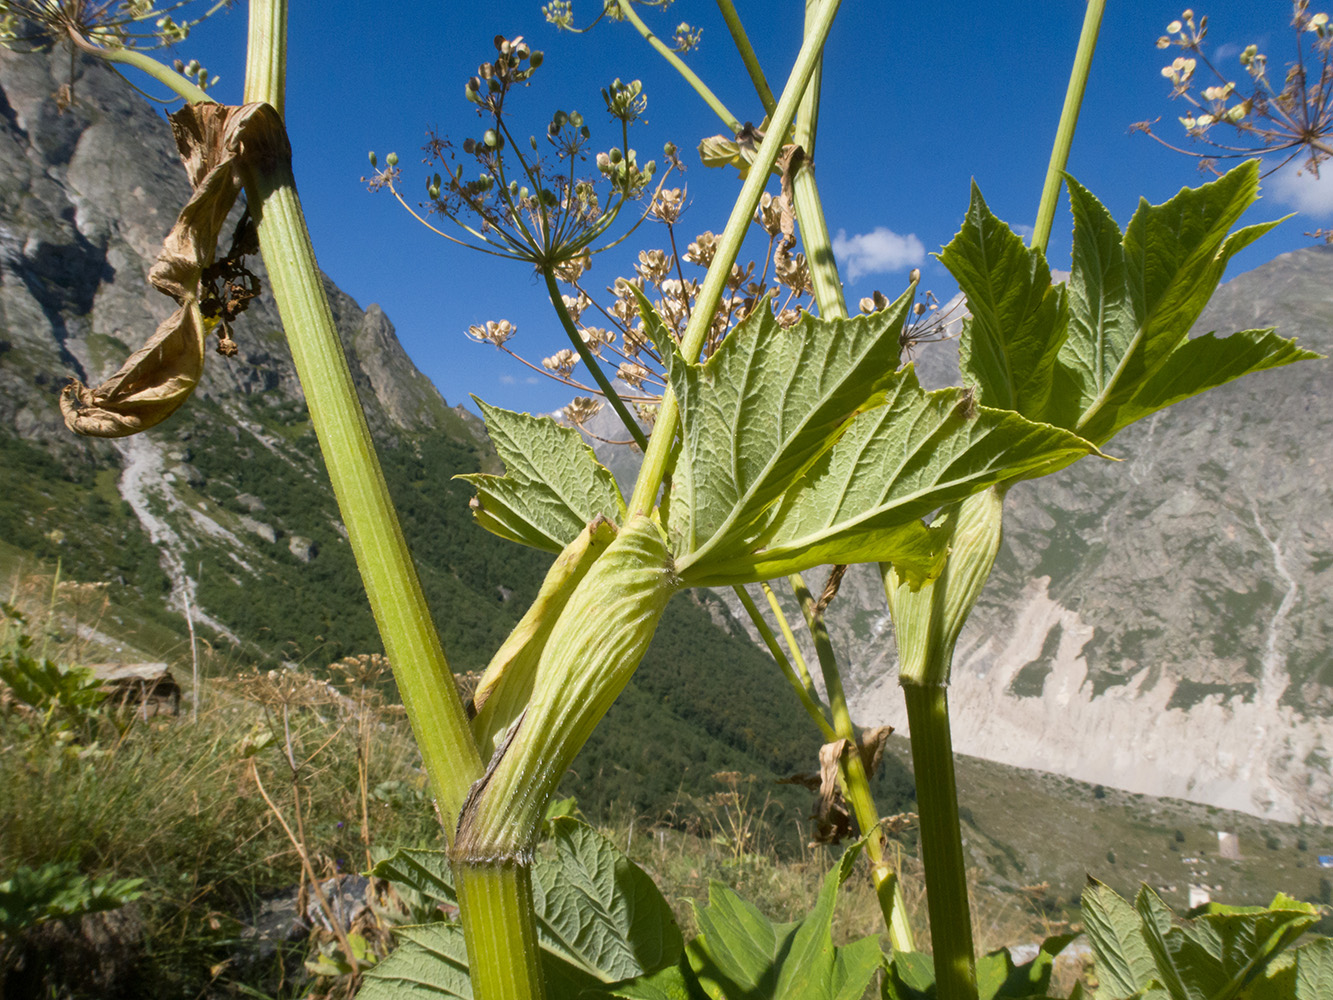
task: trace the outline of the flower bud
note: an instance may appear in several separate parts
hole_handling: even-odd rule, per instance
[[[391,168],[396,167],[399,161],[398,155],[394,152],[387,154],[386,161],[387,166]]]
[[[372,150],[369,153],[369,161],[372,168],[376,168],[378,163],[378,158],[376,152]]]

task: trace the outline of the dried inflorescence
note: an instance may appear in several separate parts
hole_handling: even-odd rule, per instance
[[[465,82],[464,93],[486,125],[481,134],[458,143],[434,131],[428,133],[423,162],[436,170],[427,180],[427,200],[413,208],[397,189],[402,174],[396,154],[390,154],[382,170],[375,152],[369,156],[376,173],[363,180],[372,191],[387,189],[422,223],[449,240],[492,254],[529,262],[542,272],[565,276],[586,269],[588,257],[606,246],[600,245],[626,204],[637,200],[651,187],[658,168],[654,160],[642,164],[628,141],[629,129],[645,112],[648,103],[641,82],[616,80],[600,92],[607,111],[620,126],[621,145],[594,152],[591,129],[579,111],[556,110],[542,130],[546,153],[536,134],[521,142],[511,125],[507,104],[515,88],[526,85],[544,60],[541,51],[532,50],[522,38],[495,37],[496,56]],[[443,231],[428,221],[436,216],[457,226],[456,234]],[[675,168],[674,147],[668,147],[668,171]],[[658,203],[661,181],[650,205]],[[466,170],[462,158],[473,162]]]
[[[1243,85],[1229,78],[1207,58],[1203,43],[1208,31],[1208,18],[1188,9],[1156,41],[1158,49],[1178,49],[1181,53],[1162,69],[1162,75],[1172,83],[1171,97],[1184,99],[1192,109],[1178,119],[1191,139],[1207,145],[1207,151],[1181,149],[1153,132],[1154,122],[1138,122],[1133,128],[1147,133],[1170,148],[1200,158],[1200,167],[1218,173],[1214,160],[1270,154],[1283,157],[1268,173],[1304,156],[1302,168],[1318,175],[1321,162],[1333,155],[1333,30],[1326,13],[1310,13],[1308,0],[1294,0],[1291,24],[1296,36],[1297,59],[1289,65],[1280,86],[1269,78],[1267,57],[1253,43],[1240,52],[1238,59],[1248,79]],[[1227,143],[1216,138],[1218,126],[1230,128],[1235,138]]]

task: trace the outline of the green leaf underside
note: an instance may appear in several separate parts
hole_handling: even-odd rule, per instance
[[[1156,965],[1139,917],[1132,906],[1107,886],[1098,882],[1091,882],[1082,895],[1082,919],[1094,953],[1101,987],[1113,997],[1129,997],[1147,988],[1156,981]]]
[[[1266,996],[1294,998],[1300,950],[1286,951],[1320,917],[1316,908],[1279,894],[1270,907],[1228,907],[1212,904],[1193,912],[1189,919],[1179,919],[1147,885],[1142,888],[1132,906],[1101,883],[1092,883],[1083,894],[1084,923],[1096,957],[1103,988],[1113,998],[1160,994],[1176,1000],[1260,1000]],[[1323,956],[1313,951],[1305,969],[1312,983],[1320,983],[1326,975],[1333,981],[1333,967],[1323,967]]]
[[[559,552],[579,534],[588,523],[600,515],[618,524],[624,522],[625,504],[612,474],[597,461],[593,452],[576,429],[561,426],[548,416],[537,417],[493,407],[473,397],[483,412],[489,437],[505,465],[505,475],[472,474],[459,476],[478,490],[474,513],[477,523],[498,536],[546,551]]]
[[[678,961],[684,943],[669,906],[649,875],[629,861],[612,844],[587,825],[566,816],[552,821],[558,863],[534,865],[534,894],[540,921],[539,936],[545,946],[594,972],[602,982],[614,982],[662,969]]]
[[[573,818],[561,817],[552,821],[554,852],[539,854],[533,865],[533,887],[544,974],[550,998],[574,997],[589,988],[656,972],[678,963],[682,952],[682,938],[669,906],[651,879],[592,828]],[[461,926],[450,921],[399,930],[400,946],[369,973],[359,996],[379,1000],[401,995],[472,997],[467,978],[468,965]],[[407,885],[433,899],[450,904],[456,903],[447,855],[443,851],[402,850],[376,867],[375,874]]]
[[[965,389],[951,388],[928,392],[921,389],[911,364],[893,375],[884,405],[861,415],[771,513],[758,536],[678,560],[677,570],[688,585],[709,585],[763,579],[826,563],[891,561],[905,578],[917,582],[937,573],[943,552],[919,518],[946,504],[999,482],[1048,474],[1096,450],[1087,442],[1060,428],[1033,423],[1012,412],[970,407]]]
[[[1262,977],[1254,982],[1246,991],[1245,1000],[1325,1000],[1333,995],[1333,938],[1320,937],[1282,953],[1267,966]]]
[[[739,538],[834,442],[857,413],[874,406],[891,383],[898,365],[902,324],[912,301],[911,289],[885,310],[851,319],[822,320],[805,313],[791,328],[779,326],[765,299],[734,329],[704,364],[687,363],[671,341],[655,345],[666,361],[669,381],[680,406],[682,445],[676,469],[668,529],[675,556],[692,554],[723,541]]]
[[[1156,411],[1245,374],[1317,357],[1266,330],[1243,331],[1226,337],[1188,335],[1221,278],[1230,258],[1268,231],[1276,222],[1227,231],[1257,198],[1258,166],[1251,162],[1200,188],[1184,190],[1161,206],[1141,202],[1123,235],[1106,208],[1070,177],[1068,181],[1075,224],[1072,268],[1065,299],[1062,286],[1051,286],[1046,261],[990,213],[976,189],[961,231],[939,256],[966,292],[972,317],[965,322],[960,345],[960,368],[982,404],[1013,408],[1029,418],[1067,428],[1100,446],[1125,426]]]
[[[814,909],[799,922],[774,924],[723,884],[711,883],[708,908],[694,907],[700,934],[687,946],[686,955],[704,993],[715,1000],[859,1000],[883,959],[876,941],[872,936],[838,949],[832,945],[831,926],[838,888],[848,878],[860,844],[851,847],[825,880]]]
[[[1180,399],[1250,372],[1314,356],[1266,331],[1248,331],[1225,338],[1188,338],[1188,334],[1216,287],[1230,258],[1278,223],[1272,222],[1246,227],[1228,235],[1229,228],[1258,197],[1258,164],[1252,161],[1197,189],[1185,189],[1161,206],[1141,202],[1123,236],[1104,206],[1071,178],[1068,183],[1075,222],[1072,271],[1069,283],[1069,333],[1059,353],[1051,411],[1045,417],[1101,445],[1129,423]],[[1188,347],[1190,370],[1173,355]],[[1240,368],[1239,358],[1248,358],[1249,367]]]
[[[1027,248],[1022,239],[991,213],[974,182],[970,207],[960,231],[938,256],[959,283],[971,316],[964,321],[960,344],[960,369],[966,383],[975,389],[979,405],[1014,410],[1031,419],[1040,419],[1048,406],[1056,357],[1066,332],[1067,308],[1064,286],[1052,286],[1049,268],[1041,250]]]

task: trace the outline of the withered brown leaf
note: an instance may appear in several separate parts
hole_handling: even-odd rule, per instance
[[[232,106],[206,103],[186,106],[169,117],[177,145],[194,192],[167,236],[148,278],[155,288],[173,298],[179,306],[159,327],[145,345],[129,357],[119,371],[92,389],[74,378],[61,393],[60,406],[67,426],[78,434],[110,438],[127,436],[161,423],[185,402],[201,378],[208,328],[200,308],[200,278],[215,256],[220,231],[242,187],[242,171],[250,160],[290,159],[290,149],[280,115],[268,104]]]

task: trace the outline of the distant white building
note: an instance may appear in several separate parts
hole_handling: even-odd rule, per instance
[[[1211,902],[1211,896],[1206,886],[1190,884],[1189,887],[1188,906],[1190,910]]]
[[[1230,832],[1218,831],[1217,835],[1218,839],[1219,854],[1223,859],[1240,860],[1239,842],[1237,834]]]

